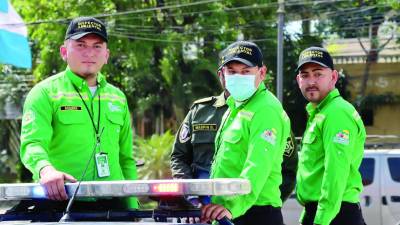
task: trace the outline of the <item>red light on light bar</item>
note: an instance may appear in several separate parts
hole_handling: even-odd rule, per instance
[[[152,191],[156,193],[180,193],[180,188],[179,184],[175,183],[161,183],[159,184],[154,184],[152,187]]]

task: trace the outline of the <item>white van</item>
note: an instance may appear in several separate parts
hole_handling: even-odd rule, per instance
[[[360,202],[364,219],[368,225],[400,225],[400,149],[381,149],[377,150],[365,150],[364,154],[364,158],[361,165],[360,170],[363,179],[364,189],[360,197]],[[285,203],[282,210],[284,221],[286,225],[299,225],[299,217],[303,207],[297,202],[294,193]]]

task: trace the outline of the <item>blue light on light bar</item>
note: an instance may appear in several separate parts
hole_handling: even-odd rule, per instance
[[[46,197],[44,189],[42,186],[34,186],[32,189],[32,193],[34,198],[44,198]]]

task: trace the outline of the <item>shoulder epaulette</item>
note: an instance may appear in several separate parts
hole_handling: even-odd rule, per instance
[[[194,101],[191,107],[191,109],[194,105],[204,103],[210,102],[214,100],[216,98],[213,96],[209,97],[208,97],[196,100],[197,101]]]

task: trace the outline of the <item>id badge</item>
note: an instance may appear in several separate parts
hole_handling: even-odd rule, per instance
[[[110,171],[108,161],[108,157],[106,153],[97,153],[95,157],[97,170],[98,174],[99,178],[106,177],[110,176]]]

